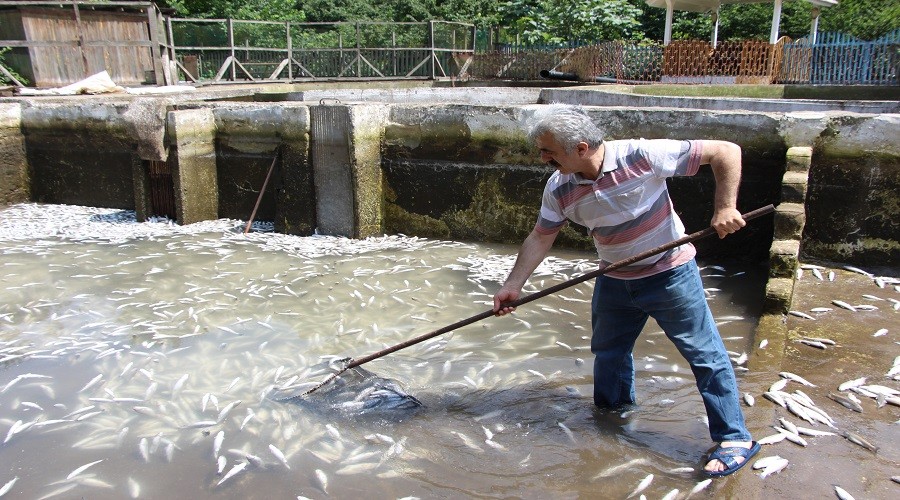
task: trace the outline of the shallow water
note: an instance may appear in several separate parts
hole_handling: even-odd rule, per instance
[[[7,498],[77,497],[312,498],[363,495],[372,498],[520,497],[529,498],[626,497],[648,473],[655,476],[644,494],[659,498],[673,489],[688,492],[702,477],[695,471],[710,443],[703,407],[687,365],[651,320],[635,350],[640,407],[629,413],[597,411],[592,404],[589,316],[590,282],[523,306],[512,316],[485,320],[370,362],[364,368],[399,382],[425,408],[358,415],[332,411],[310,395],[306,404],[281,403],[270,396],[280,387],[324,378],[315,368],[335,357],[362,356],[490,309],[490,298],[514,260],[515,247],[392,237],[358,241],[324,237],[302,238],[263,232],[241,235],[241,221],[218,221],[183,227],[160,221],[138,224],[128,212],[76,207],[17,205],[0,212],[0,251],[3,255],[0,297],[0,440],[0,487],[18,477]],[[718,262],[703,269],[710,304],[732,356],[749,353],[763,294],[765,269]],[[534,292],[593,269],[593,254],[555,252],[526,285]],[[223,482],[224,476],[236,466],[244,467]],[[77,467],[98,462],[75,475]]]

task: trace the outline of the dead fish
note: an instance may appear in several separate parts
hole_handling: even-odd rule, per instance
[[[818,348],[823,350],[827,349],[827,345],[821,342],[804,339],[800,339],[798,342],[809,346]]]
[[[651,483],[655,476],[651,473],[646,476],[645,478],[641,480],[637,486],[626,498],[631,498],[639,494],[647,488]]]
[[[755,402],[755,398],[749,393],[745,393],[743,397],[745,403],[750,407],[754,406]]]
[[[815,320],[815,317],[812,316],[801,311],[792,310],[788,313],[794,316],[806,319]]]
[[[636,458],[638,459],[633,459],[623,464],[610,467],[602,471],[592,478],[592,480],[613,476],[623,471],[634,468],[640,465],[647,465],[651,463],[649,459],[643,458]]]
[[[797,431],[799,434],[811,436],[815,437],[828,436],[833,436],[838,434],[827,431],[821,431],[807,428],[799,426],[796,426]]]
[[[219,486],[232,477],[237,474],[244,470],[250,463],[246,461],[234,466],[229,472],[225,474],[215,486]]]
[[[835,341],[831,339],[818,337],[812,337],[804,336],[803,339],[816,342],[819,342],[823,344],[835,346],[837,345],[836,341]]]
[[[774,393],[781,392],[786,386],[788,382],[788,378],[783,378],[770,385],[769,392]]]
[[[284,454],[282,451],[272,444],[269,444],[268,448],[273,455],[288,469],[291,469]]]
[[[752,465],[753,470],[758,470],[763,469],[770,466],[770,465],[775,464],[784,459],[784,458],[777,455],[771,455],[773,456],[768,456],[757,459]]]
[[[789,431],[794,434],[799,434],[799,432],[796,426],[791,422],[780,416],[779,421],[785,429]]]
[[[187,381],[189,377],[189,373],[183,375],[179,379],[173,386],[172,392],[173,396],[177,395],[184,386]]]
[[[317,484],[320,489],[323,493],[327,494],[328,478],[326,474],[320,469],[315,469],[314,473],[316,478]]]
[[[706,479],[699,482],[691,489],[686,498],[691,498],[693,495],[702,491],[710,485],[713,479]]]
[[[864,385],[868,377],[862,377],[856,379],[850,380],[843,383],[838,386],[838,391],[845,391],[854,387],[858,387]]]
[[[779,373],[780,376],[786,379],[794,381],[810,387],[816,387],[816,385],[811,383],[802,377],[793,373],[784,371]]]
[[[877,337],[885,335],[888,333],[888,329],[886,328],[881,328],[873,334],[873,337]]]
[[[847,492],[847,491],[836,485],[834,485],[835,492],[837,496],[840,500],[855,500],[855,498]]]
[[[771,435],[758,440],[757,442],[761,445],[775,444],[785,440],[786,436],[783,432],[779,432],[774,435]]]
[[[781,458],[780,460],[776,460],[766,466],[763,471],[760,475],[760,478],[765,478],[771,475],[779,472],[788,466],[789,462],[787,459]]]
[[[662,500],[673,500],[678,497],[679,491],[679,489],[674,489],[670,491],[667,494],[662,497]]]
[[[89,389],[95,385],[99,382],[100,382],[104,375],[100,374],[96,376],[77,392],[81,393]]]
[[[218,424],[219,422],[212,420],[201,420],[203,421],[198,421],[184,426],[181,428],[186,429],[199,428],[210,427]]]
[[[497,442],[490,439],[486,439],[485,442],[487,444],[493,448],[503,451],[507,450],[504,446]]]
[[[7,493],[11,490],[18,479],[18,475],[11,480],[6,483],[1,489],[0,487],[0,497],[4,496]]]
[[[784,434],[787,440],[804,447],[808,446],[808,442],[797,434],[791,432],[782,428],[775,426],[776,431]]]
[[[220,412],[216,421],[217,423],[221,423],[235,407],[241,404],[242,400],[236,400],[229,404],[224,408]]]
[[[877,453],[878,447],[874,445],[861,436],[857,434],[850,431],[845,431],[843,435],[847,439],[851,442],[865,448],[874,453]]]
[[[451,431],[451,433],[459,437],[463,442],[466,446],[479,452],[483,452],[483,449],[470,438],[464,434],[456,431]]]
[[[219,431],[216,435],[214,439],[213,450],[213,457],[217,459],[219,455],[220,450],[224,440],[224,431]]]
[[[856,307],[853,306],[846,302],[839,300],[832,300],[832,303],[837,306],[851,311],[856,312],[857,311]]]
[[[132,478],[128,476],[127,483],[130,498],[138,498],[140,495],[140,484]]]
[[[67,480],[71,479],[90,467],[94,465],[103,461],[103,459],[101,459],[81,466],[72,471],[66,478]]]
[[[827,397],[832,400],[851,410],[861,413],[863,412],[863,407],[858,403],[840,394],[833,393],[829,393]]]
[[[577,443],[577,442],[572,432],[564,423],[560,422],[558,422],[558,426],[565,432],[568,437],[573,443]]]

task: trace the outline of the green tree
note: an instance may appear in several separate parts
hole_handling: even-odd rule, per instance
[[[841,0],[838,6],[830,8],[822,9],[819,26],[820,31],[833,31],[845,33],[866,40],[874,40],[900,28],[900,1],[894,0],[885,1],[881,0]]]
[[[555,44],[570,41],[583,41],[592,42],[617,39],[642,38],[638,17],[642,11],[628,0],[510,0],[499,5],[499,19],[515,26],[525,42]]]

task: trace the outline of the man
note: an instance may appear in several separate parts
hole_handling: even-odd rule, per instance
[[[586,227],[594,239],[602,267],[684,236],[684,227],[674,211],[666,187],[666,177],[695,174],[701,165],[711,165],[716,184],[712,225],[721,239],[746,225],[736,205],[741,166],[741,148],[734,143],[719,141],[633,140],[603,141],[602,133],[580,108],[563,105],[549,105],[537,115],[528,135],[540,151],[541,160],[557,169],[546,184],[538,221],[520,249],[513,269],[494,297],[494,310],[500,316],[515,310],[505,304],[517,299],[526,281],[547,254],[567,218]],[[635,403],[633,347],[649,316],[654,318],[690,364],[708,415],[710,435],[720,445],[709,457],[704,469],[709,476],[724,476],[739,470],[760,450],[745,427],[733,368],[706,302],[693,245],[688,244],[598,277],[593,294],[591,351],[594,355],[594,403],[601,407],[615,407]]]

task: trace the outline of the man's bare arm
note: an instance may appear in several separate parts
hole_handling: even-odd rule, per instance
[[[721,239],[746,225],[737,207],[737,199],[741,176],[741,148],[736,144],[726,141],[704,140],[701,158],[701,164],[709,164],[713,171],[716,183],[714,206],[714,212],[711,224],[716,230]]]
[[[494,296],[494,310],[500,316],[515,310],[511,307],[500,307],[504,304],[516,300],[519,296],[522,288],[530,276],[546,256],[555,240],[557,233],[543,234],[533,230],[525,240],[520,249],[515,263],[509,275],[502,286]]]

